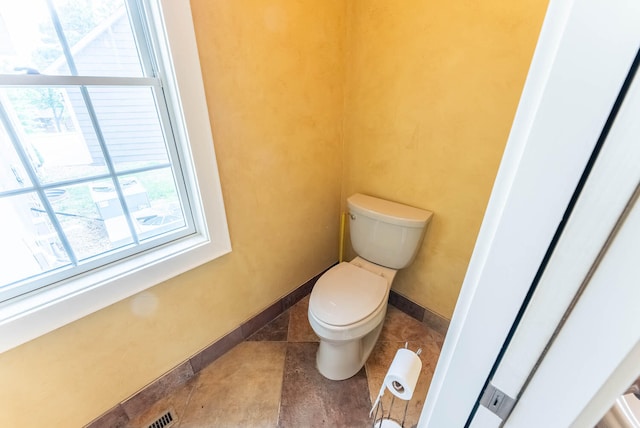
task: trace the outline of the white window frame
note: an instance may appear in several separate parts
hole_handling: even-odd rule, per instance
[[[181,146],[184,162],[182,166],[187,187],[193,190],[191,202],[197,233],[150,251],[81,275],[59,286],[47,288],[40,292],[11,300],[0,305],[0,353],[13,348],[142,291],[230,252],[231,246],[221,189],[192,18],[189,2],[166,0],[145,0],[151,22],[166,48],[161,51],[162,63],[169,68],[164,88],[173,119],[183,123],[174,129],[176,139],[188,143]]]

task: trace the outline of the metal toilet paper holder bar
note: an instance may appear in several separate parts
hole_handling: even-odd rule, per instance
[[[384,380],[381,389],[369,415],[371,417],[374,411],[372,428],[392,428],[399,427],[404,428],[408,406],[410,400],[403,400],[399,398],[400,400],[405,402],[402,420],[400,424],[391,419],[391,413],[396,396],[395,392],[390,390],[392,396],[391,401],[387,415],[385,420],[382,397],[386,388]],[[404,387],[399,382],[393,381],[392,384],[392,388],[398,393],[402,394],[404,391]],[[421,354],[422,350],[420,347],[416,352],[417,357]],[[379,411],[381,415],[380,419],[376,419]],[[405,344],[405,349],[408,348],[408,341]]]

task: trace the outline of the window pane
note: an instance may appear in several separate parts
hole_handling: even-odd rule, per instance
[[[114,191],[104,191],[112,188],[110,180],[92,184],[82,184],[47,190],[47,194],[52,206],[77,259],[82,260],[133,242],[117,196]]]
[[[30,186],[31,182],[24,168],[4,127],[0,123],[0,191],[7,190],[13,190]]]
[[[92,87],[88,90],[94,107],[102,133],[112,160],[117,171],[125,171],[130,169],[153,166],[164,165],[168,163],[169,159],[152,89],[148,87]],[[90,137],[86,139],[91,144]]]
[[[127,203],[132,216],[135,220],[136,229],[141,240],[149,238],[184,227],[185,222],[172,173],[169,168],[165,168],[122,177],[121,182],[135,183],[138,192],[143,193],[146,197],[137,199],[127,197]],[[146,199],[148,203],[148,207],[140,202]]]
[[[73,88],[24,87],[0,90],[0,98],[32,166],[41,182],[48,183],[105,174],[107,170],[79,89]]]
[[[107,239],[111,244],[113,248],[133,242],[130,229],[117,193],[114,184],[112,180],[102,180],[90,184],[89,189],[91,201],[97,209],[97,217],[102,219],[105,233],[106,232]],[[145,196],[140,192],[133,183],[122,183],[122,189],[126,200],[129,205],[138,204],[149,206]],[[86,199],[80,198],[86,203]]]
[[[0,209],[2,216],[0,223],[0,236],[2,236],[2,244],[0,248],[3,262],[0,271],[0,287],[4,286],[13,282],[22,280],[69,264],[69,259],[63,247],[36,194],[23,195],[4,198],[0,198]]]
[[[52,31],[51,21],[46,4],[44,0],[25,0],[23,1],[0,1],[0,24],[3,28],[2,41],[0,48],[2,59],[0,63],[0,73],[4,74],[27,73],[41,73],[59,57],[62,51],[60,44]],[[50,27],[48,31],[43,28]]]
[[[55,0],[53,3],[79,75],[119,76],[142,77],[142,71],[136,46],[123,0]],[[0,62],[0,73],[8,74],[19,73],[34,73],[54,75],[67,75],[71,74],[49,10],[45,1],[41,0],[22,0],[0,2],[0,17],[4,25],[6,36],[0,45],[0,53],[7,60]]]
[[[138,77],[143,75],[135,41],[132,32],[126,8],[123,0],[55,0],[55,6],[71,51],[78,75],[113,76],[121,76]],[[47,74],[69,74],[68,68],[65,61],[58,61],[49,66]]]

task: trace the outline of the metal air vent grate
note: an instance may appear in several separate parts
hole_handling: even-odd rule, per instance
[[[161,416],[155,421],[148,426],[148,428],[166,428],[171,427],[174,423],[174,418],[170,411],[167,411],[166,413]]]

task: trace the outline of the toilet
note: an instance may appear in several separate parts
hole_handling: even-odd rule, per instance
[[[362,194],[354,194],[347,199],[351,245],[358,256],[349,262],[342,262],[325,272],[317,281],[310,295],[308,318],[312,329],[320,339],[316,360],[317,369],[325,377],[332,380],[343,380],[355,375],[364,365],[379,337],[385,317],[389,292],[397,271],[412,263],[422,243],[426,227],[432,216],[432,212]]]

